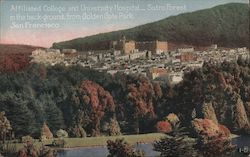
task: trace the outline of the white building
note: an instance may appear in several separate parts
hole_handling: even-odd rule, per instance
[[[60,50],[54,49],[44,49],[46,50],[41,49],[37,49],[33,51],[31,55],[31,62],[44,64],[47,65],[53,65],[61,63],[63,63],[64,59],[64,54],[60,53]]]
[[[178,48],[177,51],[179,53],[194,52],[194,48],[192,47],[188,48]]]

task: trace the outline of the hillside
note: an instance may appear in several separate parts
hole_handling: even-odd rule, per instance
[[[0,55],[7,54],[19,54],[17,53],[21,54],[19,53],[24,54],[29,54],[33,51],[38,48],[42,48],[43,47],[39,47],[27,45],[9,44],[0,44]]]
[[[0,72],[13,72],[18,71],[28,66],[29,64],[29,56],[31,53],[33,51],[38,48],[42,48],[40,47],[38,47],[26,45],[5,44],[0,44]]]
[[[74,48],[80,50],[99,50],[108,49],[110,40],[115,40],[119,39],[122,35],[126,35],[127,39],[132,39],[138,41],[162,40],[166,40],[172,43],[179,44],[179,43],[192,45],[199,46],[206,46],[216,42],[219,46],[228,47],[240,47],[245,46],[249,47],[249,11],[248,4],[234,3],[227,4],[218,6],[208,9],[187,13],[181,14],[176,16],[172,16],[159,21],[139,26],[129,29],[99,34],[82,38],[73,39],[73,40],[56,43],[53,44],[52,48]]]

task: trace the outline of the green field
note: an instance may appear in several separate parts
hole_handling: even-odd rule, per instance
[[[144,143],[148,143],[156,141],[154,140],[159,140],[160,138],[164,136],[164,134],[158,133],[151,133],[149,134],[132,135],[114,136],[107,136],[97,137],[79,138],[65,138],[66,143],[65,148],[84,147],[103,146],[105,146],[108,139],[109,140],[114,140],[118,138],[124,138],[129,144]]]
[[[65,142],[64,148],[68,148],[87,147],[102,146],[106,146],[107,142],[107,140],[114,140],[118,138],[124,138],[129,144],[144,143],[150,143],[160,139],[160,138],[165,136],[164,134],[158,133],[152,133],[148,134],[131,135],[111,136],[104,136],[96,137],[76,138],[64,138]],[[22,143],[16,143],[6,142],[9,143],[5,145],[5,146],[17,151],[24,147]],[[38,141],[40,140],[36,140],[34,141],[34,145],[36,148],[40,148],[43,145],[51,145],[53,141],[53,140],[48,140],[44,142]],[[53,139],[56,140],[58,139],[56,138]]]

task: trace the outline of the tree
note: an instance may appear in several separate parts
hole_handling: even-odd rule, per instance
[[[47,95],[42,96],[41,100],[43,104],[45,113],[45,120],[48,124],[48,125],[51,129],[53,133],[57,133],[55,132],[61,128],[64,128],[64,121],[63,117],[62,112],[57,106],[55,103],[55,102],[50,96],[46,94]]]
[[[228,138],[221,136],[214,136],[210,137],[205,137],[205,138],[200,137],[198,140],[197,146],[201,154],[203,154],[204,157],[213,157],[217,156],[222,157],[232,157],[234,156],[234,152],[236,148],[235,146],[231,144],[231,142],[230,138]]]
[[[74,99],[77,110],[78,116],[74,118],[76,118],[78,124],[75,124],[82,127],[89,127],[85,130],[90,130],[92,136],[96,136],[100,135],[100,126],[101,120],[103,120],[104,116],[109,116],[109,118],[113,118],[114,117],[115,109],[115,104],[113,98],[109,92],[105,90],[98,84],[92,81],[90,81],[86,80],[81,83],[76,90],[76,94],[73,99]],[[88,121],[84,120],[88,118]]]
[[[188,138],[183,131],[184,128],[179,128],[178,126],[180,125],[176,125],[178,128],[172,129],[174,130],[171,134],[171,136],[167,136],[163,138],[159,141],[156,141],[154,144],[154,150],[160,152],[160,157],[196,157],[198,153],[197,152],[194,148],[195,144],[195,142]]]
[[[13,131],[14,131],[16,136],[19,137],[23,136],[24,135],[34,134],[36,130],[35,125],[35,117],[32,111],[27,107],[27,103],[28,103],[22,96],[20,93],[16,93],[16,94],[8,92],[3,95],[0,96],[0,110],[6,111],[5,112],[8,117],[8,118],[12,125]]]
[[[127,99],[128,103],[126,103],[130,106],[128,109],[129,115],[127,116],[131,116],[131,121],[133,121],[134,125],[133,125],[135,134],[136,133],[140,133],[140,129],[143,127],[148,129],[148,124],[150,124],[150,120],[151,121],[156,118],[155,107],[156,104],[154,104],[155,100],[161,97],[162,96],[161,89],[159,85],[155,85],[155,89],[154,86],[149,79],[141,75],[137,76],[139,77],[134,77],[128,76],[127,85]],[[144,125],[139,125],[142,123]],[[144,122],[147,121],[147,123]]]
[[[125,143],[124,139],[117,139],[114,141],[108,140],[107,143],[107,148],[109,152],[109,155],[106,157],[144,157],[144,153],[140,151],[134,151],[133,147],[126,142]]]
[[[121,132],[119,124],[117,120],[113,118],[111,119],[110,120],[110,121],[108,125],[108,131],[110,136],[114,136],[121,135]]]
[[[7,134],[8,135],[10,136],[12,128],[9,121],[5,115],[5,112],[0,112],[0,140],[2,140],[4,142],[6,138]]]
[[[43,140],[52,139],[53,137],[53,135],[51,131],[50,130],[50,129],[46,123],[44,123],[41,129],[41,135],[40,139]]]

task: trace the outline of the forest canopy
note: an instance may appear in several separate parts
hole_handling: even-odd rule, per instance
[[[240,60],[236,62],[225,62],[220,65],[213,65],[209,63],[204,64],[203,68],[195,70],[185,74],[182,82],[173,87],[170,86],[165,83],[153,81],[143,76],[129,75],[118,73],[114,76],[104,73],[88,69],[78,66],[73,66],[67,67],[59,65],[47,67],[43,65],[33,64],[26,69],[15,73],[0,73],[0,111],[4,111],[6,116],[10,122],[12,129],[16,137],[31,135],[34,137],[39,137],[43,124],[46,123],[54,135],[58,130],[62,129],[67,131],[71,137],[76,137],[127,134],[157,132],[159,122],[164,121],[170,113],[176,114],[185,127],[190,128],[192,120],[196,118],[210,119],[216,123],[222,124],[228,127],[232,132],[249,133],[250,103],[250,61]]]

